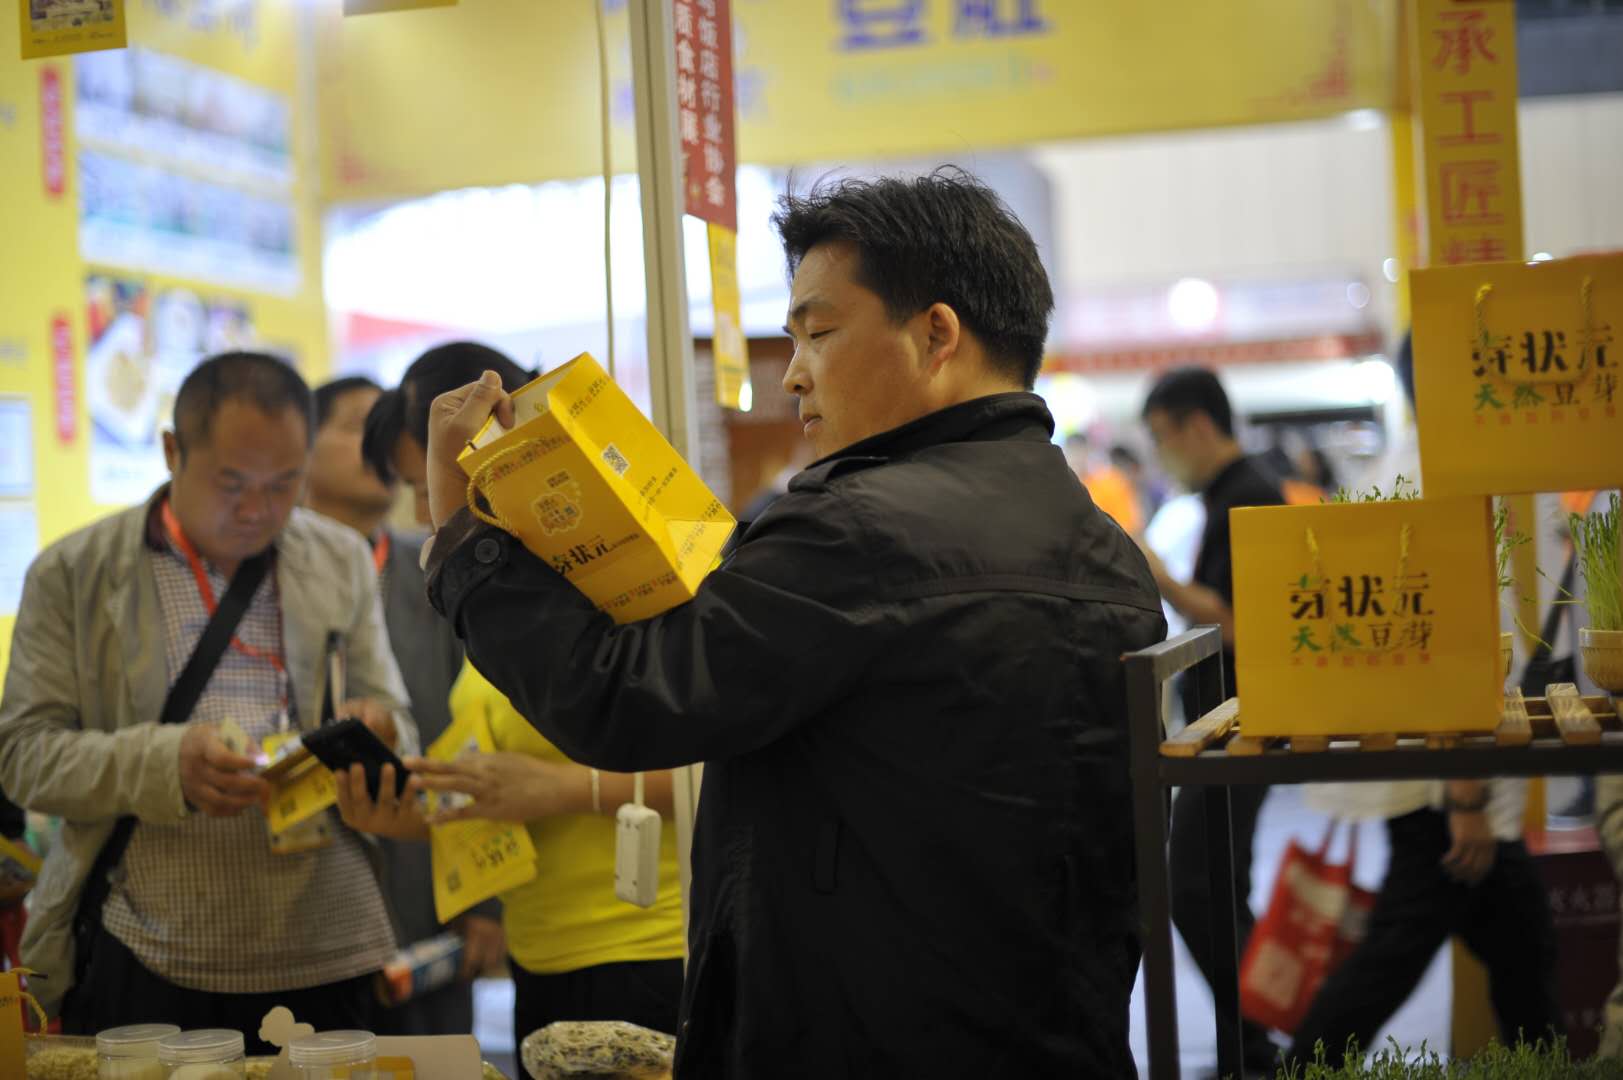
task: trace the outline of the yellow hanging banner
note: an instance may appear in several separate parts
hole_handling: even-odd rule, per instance
[[[536,873],[536,852],[527,827],[518,823],[473,819],[432,826],[430,845],[436,916],[443,924],[474,905],[532,880]],[[486,713],[479,711],[453,723],[429,748],[427,756],[435,760],[452,761],[464,754],[494,752],[494,739]],[[427,800],[430,816],[446,802],[447,797],[430,791]]]
[[[742,331],[741,296],[737,280],[736,232],[721,226],[708,223],[707,228],[711,274],[714,327],[712,346],[714,361],[716,401],[726,409],[746,409],[744,395],[749,383],[749,367],[747,341]]]
[[[343,15],[350,16],[439,7],[455,6],[458,0],[343,0]]]
[[[1241,691],[1241,727],[1247,736],[1342,735],[1489,730],[1498,724],[1503,680],[1490,499],[1432,499],[1236,509],[1230,515],[1234,555],[1237,681]]]
[[[1623,369],[1614,344],[1614,330],[1623,320],[1623,256],[1607,254],[1528,264],[1515,262],[1418,270],[1413,276],[1415,374],[1421,457],[1428,495],[1500,494],[1599,489],[1617,485],[1623,450],[1623,419],[1619,418],[1619,376]]]
[[[1523,250],[1517,115],[1518,89],[1514,0],[1414,0],[1410,27],[1414,110],[1420,121],[1422,167],[1425,174],[1425,225],[1430,266],[1522,258]]]
[[[1315,118],[1391,104],[1394,11],[1386,0],[1091,0],[805,0],[771,3],[733,3],[738,161],[766,166],[927,156],[962,161],[975,150],[1050,140]],[[602,164],[597,125],[580,122],[580,89],[598,78],[592,5],[530,0],[480,0],[409,19],[335,19],[320,35],[328,196],[337,201],[596,175]],[[630,93],[628,7],[606,6],[615,96]],[[633,126],[628,111],[615,120],[615,158],[626,168],[636,159]],[[696,55],[696,75],[679,80],[679,100],[705,110],[705,59]],[[701,45],[699,20],[720,9],[694,0],[674,10],[691,11]],[[534,42],[545,42],[545,62],[537,63]]]
[[[125,0],[17,0],[20,14],[21,58],[28,59],[126,47]]]

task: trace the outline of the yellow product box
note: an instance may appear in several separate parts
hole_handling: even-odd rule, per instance
[[[700,478],[590,355],[583,354],[514,392],[515,424],[509,431],[492,419],[460,456],[462,466],[491,507],[492,521],[522,540],[530,551],[550,564],[619,624],[650,618],[691,599],[715,563],[737,523]]]
[[[1498,725],[1504,679],[1490,499],[1470,497],[1234,509],[1230,514],[1233,560],[1236,671],[1242,732],[1249,736],[1326,735],[1485,731]]]
[[[1615,337],[1623,323],[1623,255],[1596,255],[1533,263],[1501,262],[1419,269],[1411,274],[1415,391],[1422,473],[1427,493],[1440,496],[1570,491],[1614,488],[1623,477],[1623,358]]]

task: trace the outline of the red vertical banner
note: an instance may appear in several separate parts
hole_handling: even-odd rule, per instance
[[[737,225],[736,188],[735,106],[730,0],[673,0],[678,121],[684,164],[685,209],[688,214],[736,232]]]
[[[66,190],[66,174],[64,140],[64,108],[61,78],[58,68],[52,63],[41,66],[40,105],[43,187],[48,196],[60,198]]]
[[[73,443],[77,430],[77,400],[75,360],[71,325],[67,314],[59,313],[52,318],[50,329],[56,433],[59,443],[66,447]]]

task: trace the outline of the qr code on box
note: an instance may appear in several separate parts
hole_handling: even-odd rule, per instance
[[[615,445],[611,443],[604,448],[601,455],[606,464],[619,476],[623,476],[631,465]]]

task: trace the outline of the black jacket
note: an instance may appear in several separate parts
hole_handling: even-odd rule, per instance
[[[1160,641],[1166,630],[1152,577],[1135,545],[1092,503],[1050,438],[1053,423],[1039,397],[1009,393],[956,406],[866,441],[809,468],[748,532],[692,602],[647,622],[618,627],[511,537],[485,529],[456,546],[430,584],[435,604],[455,622],[474,662],[546,736],[577,761],[622,772],[707,762],[693,848],[690,955],[677,1058],[678,1078],[1132,1076],[1127,1005],[1139,960],[1122,653]]]

